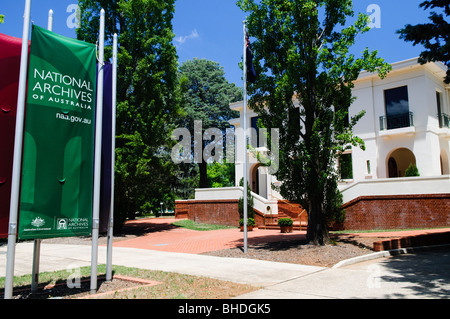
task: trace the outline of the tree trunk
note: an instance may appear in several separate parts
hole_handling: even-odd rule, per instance
[[[326,222],[324,208],[322,204],[323,201],[317,198],[310,201],[309,205],[308,216],[308,220],[307,233],[306,238],[308,243],[315,245],[324,245],[328,244],[330,240]]]
[[[207,188],[209,187],[208,183],[207,174],[207,163],[203,161],[200,163],[198,163],[199,167],[199,173],[200,177],[199,184],[199,188]]]

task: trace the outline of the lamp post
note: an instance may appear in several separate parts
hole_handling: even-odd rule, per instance
[[[163,202],[160,202],[161,208],[161,217],[163,214]]]

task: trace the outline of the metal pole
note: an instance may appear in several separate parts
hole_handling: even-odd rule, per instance
[[[33,260],[32,271],[31,292],[36,292],[38,287],[39,281],[39,274],[40,256],[41,244],[42,240],[40,239],[35,239],[34,242]],[[53,10],[50,9],[48,13],[48,25],[47,29],[50,31],[53,31]]]
[[[94,188],[93,208],[92,231],[91,277],[91,283],[90,288],[91,294],[95,294],[97,290],[97,277],[98,255],[99,218],[100,202],[101,163],[102,131],[103,101],[103,90],[104,68],[104,40],[105,18],[105,11],[101,8],[100,15],[99,48],[98,70],[97,105],[96,111],[95,154]]]
[[[30,22],[31,0],[26,0],[25,3],[23,30],[20,69],[19,85],[16,115],[15,138],[13,163],[12,182],[10,205],[10,211],[8,233],[8,242],[7,259],[5,285],[5,290],[4,299],[11,299],[13,294],[14,267],[16,238],[17,234],[17,225],[19,201],[22,153],[23,133],[26,90],[26,86],[28,63],[28,55]]]
[[[117,34],[114,34],[113,41],[113,58],[112,81],[112,142],[111,165],[111,188],[110,211],[108,228],[107,239],[107,254],[106,277],[107,282],[112,280],[112,253],[113,233],[114,211],[114,185],[115,163],[115,147],[116,125],[116,102],[117,80],[117,47],[118,45]]]
[[[247,194],[248,190],[247,171],[247,108],[247,64],[246,54],[247,40],[246,33],[247,35],[246,25],[246,21],[243,21],[244,44],[243,55],[243,77],[244,83],[243,120],[244,157],[243,162],[243,184],[244,189],[243,193],[243,206],[244,215],[243,217],[244,221],[243,225],[244,233],[244,253],[247,253],[248,249],[248,232],[247,228],[248,220],[248,211],[247,206],[248,201]]]
[[[46,28],[50,31],[53,31],[53,11],[54,10],[50,9],[48,15],[48,28]]]
[[[31,292],[36,292],[38,287],[39,281],[39,269],[40,257],[41,239],[35,239],[34,242],[33,260],[32,271]]]

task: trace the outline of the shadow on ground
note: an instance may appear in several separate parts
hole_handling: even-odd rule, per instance
[[[425,251],[409,255],[402,255],[387,259],[381,262],[381,266],[389,270],[385,273],[382,272],[380,277],[381,281],[381,286],[385,282],[394,283],[402,285],[418,298],[429,298],[450,299],[450,248],[443,248],[441,249],[435,249],[431,251]],[[385,298],[397,299],[407,297],[399,293],[386,294]]]

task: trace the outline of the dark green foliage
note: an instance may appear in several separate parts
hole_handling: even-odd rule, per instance
[[[358,114],[347,121],[348,110],[353,101],[352,92],[353,84],[362,70],[378,71],[382,77],[389,71],[390,66],[377,56],[377,52],[362,51],[360,59],[349,53],[349,49],[355,43],[357,35],[369,31],[367,15],[360,14],[354,25],[348,25],[347,18],[354,15],[351,0],[260,0],[238,0],[238,6],[248,13],[248,32],[253,41],[254,64],[258,78],[255,83],[249,85],[250,105],[259,115],[266,129],[280,128],[280,144],[279,169],[275,176],[282,182],[279,191],[285,199],[301,204],[308,211],[308,226],[307,237],[310,242],[316,244],[325,244],[329,238],[327,226],[331,220],[342,215],[341,211],[342,199],[337,188],[339,176],[335,166],[337,157],[352,146],[364,148],[363,141],[352,134],[353,127],[365,113]]]
[[[165,207],[173,207],[174,195],[171,188],[177,180],[173,172],[177,169],[170,159],[170,152],[173,142],[169,137],[180,114],[180,94],[178,82],[177,57],[176,50],[172,42],[174,35],[172,31],[172,22],[175,0],[80,0],[81,26],[77,31],[78,39],[96,44],[98,34],[100,9],[104,8],[106,20],[105,49],[107,58],[111,57],[111,46],[114,32],[118,34],[119,49],[118,56],[117,119],[115,198],[116,225],[120,226],[125,218],[134,218],[137,212],[159,211],[161,200]]]
[[[194,140],[194,121],[201,121],[202,129],[202,137],[205,130],[212,128],[216,128],[221,129],[225,137],[225,129],[230,127],[229,120],[240,116],[236,112],[231,110],[229,106],[232,103],[242,99],[242,90],[234,84],[227,81],[223,68],[216,62],[204,59],[195,59],[184,62],[180,67],[180,77],[183,84],[183,109],[186,115],[178,123],[179,127],[187,128],[190,131],[192,140],[192,150],[195,151]],[[208,164],[202,157],[202,154],[193,154],[193,158],[202,158],[202,163],[198,163],[199,171],[199,188],[205,188],[211,187],[214,182],[208,181]],[[201,149],[202,153],[208,142],[207,140],[203,140]]]
[[[247,217],[249,218],[253,218],[255,217],[255,213],[253,208],[254,204],[254,199],[252,195],[251,194],[251,190],[249,185],[247,188]],[[244,215],[244,198],[243,196],[239,198],[238,203],[238,209],[240,218],[243,219]],[[240,184],[241,187],[243,187],[243,179],[241,179]]]
[[[411,163],[407,169],[405,171],[405,177],[416,177],[420,176],[420,174],[418,169],[415,164],[413,164]]]
[[[278,223],[277,221],[278,226],[292,226],[293,224],[293,220],[290,218],[282,218],[278,219]]]
[[[439,9],[431,12],[429,18],[431,23],[426,23],[414,25],[415,26],[409,24],[399,31],[400,37],[406,41],[412,42],[414,46],[420,44],[426,49],[420,54],[419,62],[424,63],[435,61],[441,61],[448,67],[450,67],[450,44],[449,39],[450,29],[450,25],[447,21],[450,14],[450,0],[431,0],[429,1],[425,1],[419,5],[425,9]],[[450,70],[448,70],[444,82],[449,85],[450,82]]]

